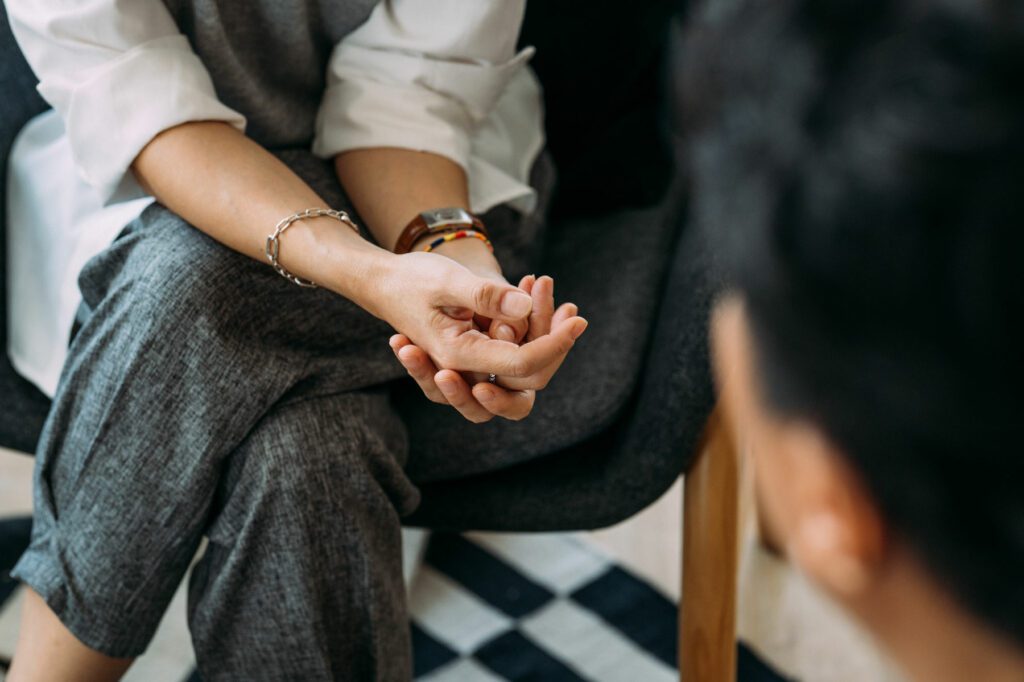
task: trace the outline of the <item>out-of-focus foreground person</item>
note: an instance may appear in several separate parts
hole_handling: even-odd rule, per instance
[[[690,38],[685,93],[691,139],[697,217],[717,238],[729,287],[715,313],[713,342],[725,406],[754,459],[759,502],[768,532],[794,563],[861,622],[915,680],[1024,680],[1024,463],[1018,437],[1024,418],[1024,340],[1021,323],[1024,301],[1024,3],[943,0],[752,0],[707,6]]]

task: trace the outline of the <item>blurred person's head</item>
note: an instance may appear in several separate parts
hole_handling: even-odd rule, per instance
[[[712,336],[725,409],[754,457],[758,494],[766,526],[790,559],[861,621],[917,680],[1024,678],[1024,402],[1024,2],[989,0],[725,0],[709,3],[687,40],[684,112],[692,138],[694,215],[716,241],[730,292],[717,307]]]

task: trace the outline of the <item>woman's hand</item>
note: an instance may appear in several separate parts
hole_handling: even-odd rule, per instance
[[[430,253],[451,259],[459,263],[478,276],[492,280],[504,286],[509,284],[502,272],[500,264],[491,250],[477,239],[461,239],[442,244]],[[526,335],[528,322],[526,317],[516,321],[493,320],[484,315],[478,314],[473,317],[477,328],[488,333],[491,338],[520,343]],[[436,238],[436,235],[426,235],[413,245],[412,251],[419,251]]]
[[[520,420],[529,415],[535,403],[536,390],[545,386],[561,362],[553,363],[533,376],[516,378],[527,388],[513,389],[490,383],[478,375],[464,375],[449,369],[438,370],[428,354],[412,343],[405,335],[397,334],[391,338],[391,346],[399,360],[431,401],[451,405],[468,420],[477,423],[487,422],[496,415],[512,420]],[[575,304],[567,303],[554,310],[553,281],[549,276],[537,280],[528,275],[520,283],[521,290],[531,293],[532,306],[527,342],[532,342],[545,335],[556,332],[576,318],[577,310]],[[509,378],[501,377],[500,381],[507,385]]]
[[[374,285],[373,302],[367,309],[390,323],[398,332],[414,342],[438,366],[457,371],[497,374],[516,384],[517,389],[541,388],[561,363],[586,326],[586,320],[571,315],[556,328],[521,345],[511,342],[492,338],[480,330],[474,320],[479,317],[518,326],[530,315],[533,305],[530,295],[502,280],[478,275],[451,259],[428,253],[415,252],[392,257],[392,262]]]

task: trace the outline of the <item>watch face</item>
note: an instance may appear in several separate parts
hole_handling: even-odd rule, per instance
[[[469,225],[473,224],[473,218],[465,209],[454,207],[449,207],[425,212],[421,214],[428,227],[432,228],[438,226],[452,224],[464,224]]]

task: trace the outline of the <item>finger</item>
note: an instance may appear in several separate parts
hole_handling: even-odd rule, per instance
[[[512,390],[540,390],[544,389],[565,360],[573,344],[569,344],[565,351],[552,361],[531,374],[522,376],[510,376],[502,375],[500,379],[501,386]],[[550,334],[530,343],[537,343],[545,339],[565,334],[577,334],[576,338],[585,331],[587,324],[583,318],[573,317],[565,321],[559,326],[554,328]]]
[[[563,322],[571,317],[578,315],[578,307],[572,303],[564,303],[555,312],[552,321],[552,328],[560,326]]]
[[[527,336],[529,325],[529,319],[524,319],[509,325],[501,321],[489,320],[487,326],[489,334],[492,338],[519,343]],[[536,275],[525,275],[520,281],[519,288],[526,293],[530,293],[536,281]]]
[[[461,374],[464,380],[469,386],[473,386],[478,383],[487,382],[489,378],[488,374],[477,372],[463,372]]]
[[[463,268],[455,271],[443,290],[437,293],[436,306],[448,309],[467,309],[476,315],[500,320],[509,323],[527,319],[532,307],[532,300],[530,295],[508,283],[480,277]]]
[[[441,404],[446,404],[447,400],[434,381],[434,375],[437,371],[433,363],[425,352],[410,342],[400,346],[396,352],[399,361],[418,385],[428,399]]]
[[[469,386],[458,373],[450,370],[442,370],[434,375],[434,381],[444,395],[448,403],[454,407],[463,417],[474,423],[481,423],[491,420],[494,415],[482,406],[475,398]]]
[[[560,362],[586,328],[587,322],[583,318],[573,317],[565,321],[562,326],[546,335],[520,346],[507,342],[493,339],[477,331],[467,331],[460,334],[446,348],[437,350],[443,366],[462,370],[497,374],[504,379],[510,377],[524,378],[539,372],[549,365]]]
[[[472,392],[477,401],[490,413],[510,420],[517,421],[522,419],[529,415],[533,408],[536,395],[534,391],[510,391],[485,382],[473,386]]]
[[[529,323],[524,319],[512,324],[496,320],[492,320],[488,330],[489,335],[493,338],[504,341],[519,343],[527,334]]]
[[[554,313],[554,283],[552,278],[548,276],[543,276],[537,279],[532,289],[531,296],[533,304],[529,320],[528,340],[533,340],[550,333],[553,313]]]
[[[441,404],[448,403],[443,394],[434,382],[433,377],[437,370],[427,354],[416,346],[409,344],[400,349],[396,354],[400,362],[428,399]]]

